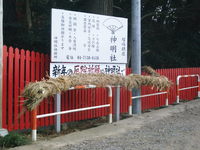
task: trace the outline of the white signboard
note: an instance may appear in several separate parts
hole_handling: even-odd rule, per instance
[[[50,77],[54,77],[53,78],[57,77],[61,75],[70,75],[74,73],[97,73],[114,74],[124,75],[126,74],[125,71],[126,67],[125,64],[86,64],[62,63],[50,63]]]
[[[94,14],[69,11],[58,9],[52,9],[52,13],[51,50],[51,62],[80,62],[113,63],[127,63],[127,19],[118,17],[99,15]]]

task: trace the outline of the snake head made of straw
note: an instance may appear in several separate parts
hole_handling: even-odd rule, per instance
[[[34,83],[29,83],[26,87],[22,94],[22,96],[26,98],[26,100],[24,102],[23,106],[28,110],[32,110],[46,97],[45,95],[47,94],[45,94],[47,90],[46,89],[44,86],[41,86],[41,82],[38,82]]]

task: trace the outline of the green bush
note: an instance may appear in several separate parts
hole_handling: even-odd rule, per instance
[[[28,144],[30,141],[31,140],[29,140],[25,137],[19,134],[20,133],[10,132],[9,134],[4,137],[1,137],[0,135],[0,147],[14,147]]]

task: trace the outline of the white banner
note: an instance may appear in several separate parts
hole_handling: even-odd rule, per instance
[[[74,73],[99,73],[112,74],[116,74],[125,75],[126,74],[125,69],[126,69],[126,65],[124,64],[84,64],[62,63],[50,63],[50,77],[54,77],[53,78],[57,77],[61,75],[70,75]]]
[[[58,9],[52,9],[51,38],[51,62],[78,62],[109,63],[127,63],[127,19],[118,17],[99,15],[94,14],[69,11]]]

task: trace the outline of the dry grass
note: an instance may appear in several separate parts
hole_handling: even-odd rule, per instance
[[[152,69],[153,68],[147,67],[143,67],[143,70],[151,75],[152,76],[145,76],[141,75],[131,74],[127,76],[114,75],[102,74],[75,74],[68,76],[61,76],[57,78],[49,78],[48,80],[44,80],[44,78],[42,81],[38,82],[31,83],[26,86],[22,94],[22,96],[27,98],[27,99],[24,103],[24,107],[28,110],[33,110],[43,99],[58,93],[60,93],[67,90],[71,87],[73,87],[83,85],[95,85],[98,87],[105,87],[109,85],[111,86],[115,86],[119,85],[123,87],[127,87],[128,89],[137,88],[138,88],[144,85],[148,86],[152,86],[153,88],[157,88],[157,90],[166,90],[170,87],[172,83],[165,76],[161,76]]]

